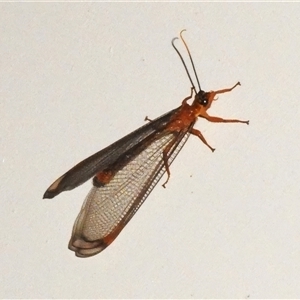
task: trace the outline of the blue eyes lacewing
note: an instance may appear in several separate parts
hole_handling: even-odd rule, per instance
[[[201,88],[191,55],[186,43],[182,36],[183,29],[180,33],[180,38],[186,48],[199,88],[198,93],[182,57],[174,43],[177,38],[172,39],[172,45],[182,62],[192,86],[190,95],[183,100],[180,106],[153,120],[147,119],[148,123],[100,151],[82,161],[56,180],[45,192],[44,198],[52,198],[64,191],[71,190],[77,187],[93,177],[93,186],[86,198],[73,227],[73,231],[69,244],[69,249],[75,252],[77,257],[88,257],[99,253],[112,243],[144,202],[165,172],[168,174],[163,186],[165,187],[170,177],[170,166],[184,145],[191,134],[197,136],[210,150],[215,151],[207,142],[200,131],[193,128],[198,116],[211,122],[230,123],[242,123],[249,124],[249,121],[243,121],[235,119],[225,119],[208,115],[207,111],[218,94],[229,92],[239,85],[239,82],[232,87],[215,91],[205,92]],[[188,103],[195,93],[193,103]]]

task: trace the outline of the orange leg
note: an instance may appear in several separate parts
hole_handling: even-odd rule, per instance
[[[231,88],[223,89],[215,91],[212,91],[212,92],[214,95],[215,97],[215,95],[224,93],[232,91],[233,89],[239,85],[241,85],[240,82],[238,82]]]
[[[194,87],[191,87],[191,95],[183,99],[182,104],[183,105],[187,104],[187,101],[192,98],[194,89]]]
[[[175,139],[169,143],[165,148],[163,151],[163,158],[164,166],[166,170],[167,174],[167,178],[166,180],[162,186],[165,188],[166,188],[166,185],[170,178],[170,170],[168,162],[168,154],[171,149],[178,140],[177,138],[173,138]]]
[[[213,148],[208,144],[206,140],[202,134],[199,130],[193,128],[190,132],[192,134],[200,138],[203,143],[210,148],[213,153],[215,150],[215,148]]]
[[[218,117],[214,117],[210,116],[206,113],[200,116],[206,119],[211,122],[228,123],[244,123],[248,125],[249,125],[249,119],[248,121],[244,121],[235,119],[225,119]],[[240,82],[238,82],[231,88],[223,89],[211,92],[213,99],[215,96],[215,95],[224,93],[232,91],[233,89],[239,85],[241,85]]]
[[[249,120],[245,121],[234,119],[222,119],[224,118],[210,116],[206,114],[205,116],[201,116],[203,117],[209,121],[211,122],[224,123],[244,123],[248,125],[249,125]]]
[[[170,178],[170,170],[168,162],[168,153],[176,142],[177,140],[177,138],[176,138],[171,142],[169,143],[163,151],[163,158],[164,166],[166,170],[167,174],[167,178],[163,185],[162,185],[165,189],[166,187],[166,185]],[[194,87],[191,87],[191,92],[190,96],[187,97],[183,99],[182,104],[183,105],[187,105],[187,101],[193,97]],[[149,120],[147,116],[145,119],[145,120]]]
[[[183,105],[187,104],[187,101],[191,99],[193,95],[194,87],[191,87],[191,95],[183,99],[182,104]],[[147,115],[144,120],[145,121],[153,122],[152,121],[154,120],[149,119]]]

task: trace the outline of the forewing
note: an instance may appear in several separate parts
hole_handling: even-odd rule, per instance
[[[169,112],[148,123],[124,137],[107,147],[84,160],[75,166],[55,181],[46,191],[43,198],[52,198],[64,191],[71,190],[85,182],[99,172],[106,168],[113,163],[118,160],[120,156],[143,141],[156,132],[162,132],[170,120],[173,115],[179,108],[177,108]]]
[[[94,255],[105,249],[117,236],[133,216],[142,204],[165,172],[163,157],[163,151],[168,145],[172,145],[168,154],[168,165],[170,165],[189,137],[188,128],[187,131],[177,133],[171,132],[163,134],[152,142],[148,147],[144,149],[130,161],[120,170],[116,174],[107,184],[102,187],[93,187],[88,195],[76,220],[74,225],[71,239],[69,243],[69,248],[77,253],[75,254],[80,257],[86,257]]]

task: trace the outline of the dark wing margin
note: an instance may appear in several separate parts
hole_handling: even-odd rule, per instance
[[[71,190],[84,183],[98,173],[105,169],[119,159],[120,156],[143,141],[143,140],[148,138],[156,132],[162,132],[165,128],[173,115],[179,108],[174,109],[141,127],[102,150],[87,158],[75,166],[51,184],[44,194],[43,198],[52,198],[64,191]]]
[[[193,122],[185,132],[163,132],[155,137],[150,144],[136,155],[119,170],[108,183],[101,187],[97,186],[93,187],[87,197],[75,222],[73,229],[72,236],[69,243],[69,249],[75,252],[77,257],[87,257],[95,255],[105,249],[118,235],[144,202],[152,190],[166,171],[164,166],[163,155],[163,151],[169,144],[173,144],[167,155],[168,157],[168,165],[171,164],[186,142],[190,134],[189,131],[194,126]],[[115,166],[111,166],[113,170]]]

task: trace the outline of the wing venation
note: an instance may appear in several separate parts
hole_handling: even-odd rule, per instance
[[[136,212],[148,196],[151,191],[165,172],[163,160],[163,151],[168,144],[176,141],[168,154],[168,164],[170,165],[189,137],[189,131],[176,133],[172,132],[163,134],[152,142],[148,147],[143,150],[123,167],[112,179],[108,184],[101,187],[95,186],[90,191],[75,222],[71,239],[68,247],[75,252],[77,256],[84,257],[94,255],[106,248],[116,237]]]

